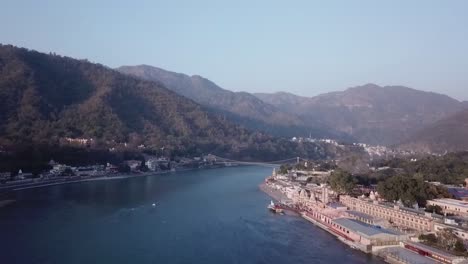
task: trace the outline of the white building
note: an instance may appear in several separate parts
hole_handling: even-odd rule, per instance
[[[150,159],[146,161],[145,164],[148,168],[148,169],[152,171],[156,171],[159,170],[159,164],[157,159]]]
[[[429,200],[426,202],[430,205],[436,206],[440,206],[442,209],[444,213],[450,213],[456,215],[468,216],[468,202],[464,201],[456,200],[455,199],[443,198],[444,199],[439,199]]]

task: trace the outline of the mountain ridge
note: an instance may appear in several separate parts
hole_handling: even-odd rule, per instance
[[[327,93],[312,97],[303,97],[291,94],[280,93],[270,94],[260,93],[254,94],[267,103],[274,105],[285,111],[296,114],[310,122],[319,122],[338,131],[347,133],[361,142],[375,144],[393,145],[398,143],[412,133],[425,126],[431,124],[465,108],[466,104],[445,95],[432,92],[426,92],[402,86],[380,86],[370,83],[362,86],[351,87],[345,90]]]
[[[166,87],[198,103],[226,116],[229,120],[242,125],[250,129],[264,131],[279,136],[293,137],[294,136],[303,136],[312,134],[317,137],[324,137],[335,134],[320,126],[308,125],[300,118],[294,114],[282,111],[247,92],[235,92],[224,89],[208,79],[198,75],[188,75],[165,70],[157,67],[146,65],[138,65],[136,66],[122,66],[117,68],[117,71],[144,79],[161,83]],[[343,135],[336,134],[335,136],[339,137]]]

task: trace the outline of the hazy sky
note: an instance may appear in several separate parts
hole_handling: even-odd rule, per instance
[[[372,82],[381,85],[400,84],[423,90],[434,91],[447,94],[458,99],[468,100],[468,1],[443,0],[361,1],[332,1],[328,0],[314,1],[253,1],[209,1],[201,0],[185,1],[167,0],[163,1],[91,0],[70,1],[60,0],[0,0],[0,42],[78,58],[83,58],[113,67],[124,65],[147,64],[189,74],[198,74],[210,79],[226,89],[259,92],[287,91],[308,96]]]

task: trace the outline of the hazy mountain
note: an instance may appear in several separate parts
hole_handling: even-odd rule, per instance
[[[441,153],[459,151],[464,151],[468,150],[468,109],[466,109],[441,120],[440,120],[434,124],[428,126],[412,135],[399,146],[402,148],[425,152]]]
[[[227,121],[222,117],[208,112],[200,105],[167,89],[160,84],[129,76],[101,65],[65,57],[41,53],[11,46],[0,45],[0,148],[14,149],[21,145],[31,145],[46,144],[53,147],[66,138],[92,138],[96,140],[96,145],[105,148],[109,144],[128,142],[131,145],[143,144],[155,150],[165,146],[166,151],[185,154],[216,153],[227,155],[231,154],[248,158],[269,158],[300,155],[311,156],[319,152],[321,148],[302,146],[298,150],[296,144],[261,133],[253,133]],[[195,84],[202,79],[196,77],[192,79]]]
[[[124,66],[117,68],[118,71],[144,79],[161,83],[166,87],[211,109],[216,112],[224,115],[230,120],[247,127],[253,129],[265,131],[275,135],[288,136],[308,135],[311,133],[317,137],[331,136],[336,137],[340,137],[334,131],[327,129],[324,124],[319,125],[315,123],[306,123],[295,114],[285,112],[270,104],[266,103],[255,96],[245,92],[234,92],[226,90],[218,86],[213,82],[198,75],[190,76],[184,74],[167,71],[156,67],[145,65],[137,66]]]
[[[463,109],[467,105],[447,96],[430,92],[425,92],[401,86],[388,86],[382,87],[372,84],[350,88],[344,91],[328,93],[309,98],[286,93],[264,94],[254,94],[265,102],[271,104],[284,111],[295,114],[306,120],[319,123],[338,131],[346,133],[362,142],[376,144],[396,144],[416,131],[443,118]]]

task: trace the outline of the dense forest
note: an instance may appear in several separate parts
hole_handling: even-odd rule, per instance
[[[383,198],[389,201],[402,201],[405,205],[410,206],[416,203],[421,206],[425,206],[428,199],[453,197],[443,185],[430,184],[429,182],[439,182],[444,184],[461,185],[468,176],[468,152],[460,152],[458,153],[451,153],[441,156],[425,156],[417,159],[401,158],[396,158],[385,160],[376,161],[371,165],[376,167],[377,169],[356,176],[358,182],[365,185],[372,184],[377,184],[377,191]]]
[[[468,178],[468,152],[459,152],[455,153],[450,153],[440,156],[433,156],[429,155],[416,159],[395,158],[393,159],[377,161],[371,165],[378,167],[389,167],[389,169],[374,173],[374,177],[387,177],[394,174],[404,174],[421,178],[427,181],[435,181],[447,184],[463,184],[465,179]]]
[[[231,123],[224,118],[208,111],[198,104],[167,89],[160,84],[127,76],[102,65],[51,54],[47,54],[7,45],[0,45],[0,152],[2,156],[0,168],[12,168],[11,161],[15,161],[20,166],[53,158],[57,160],[71,158],[65,153],[88,153],[76,156],[80,161],[89,162],[87,157],[95,157],[99,160],[114,160],[115,150],[126,152],[140,151],[139,146],[146,151],[153,152],[163,149],[165,155],[182,155],[191,156],[210,153],[247,160],[270,160],[300,156],[312,158],[324,158],[328,151],[321,145],[309,143],[295,143],[258,132],[252,132]],[[93,139],[92,143],[85,146],[68,146],[64,139]]]

